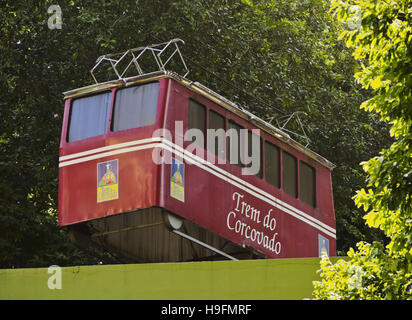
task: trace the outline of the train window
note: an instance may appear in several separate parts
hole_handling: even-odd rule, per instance
[[[204,106],[195,101],[191,99],[189,99],[188,118],[188,129],[198,129],[203,132],[203,137],[205,137],[204,132],[205,134],[206,122],[206,111]],[[192,141],[190,142],[195,142],[196,144],[197,139],[194,138],[196,137],[192,137]]]
[[[295,197],[297,197],[297,161],[295,157],[290,154],[286,152],[283,152],[282,155],[283,179],[283,190],[287,193]]]
[[[240,147],[241,143],[241,137],[240,130],[243,129],[241,126],[230,120],[229,123],[228,134],[229,132],[229,140],[228,159],[230,164],[235,164],[242,167],[240,155],[241,149]]]
[[[299,172],[300,192],[300,199],[305,203],[313,207],[316,207],[316,196],[315,189],[316,184],[315,179],[315,169],[309,165],[301,161],[300,162]]]
[[[107,92],[91,96],[76,99],[72,102],[70,114],[70,120],[67,138],[68,142],[76,141],[104,134],[107,130],[110,112],[111,100],[111,92]]]
[[[248,140],[247,156],[246,161],[250,163],[246,165],[247,168],[251,168],[255,165],[259,165],[258,166],[257,170],[255,175],[260,178],[262,178],[262,142],[260,136],[256,135],[251,131],[249,129],[248,133],[248,137],[247,142]],[[255,137],[255,140],[259,141],[258,142],[258,150],[253,151],[252,146],[253,138],[251,137]],[[255,164],[255,161],[259,161],[257,162],[259,163]],[[256,136],[257,136],[258,139],[256,139]]]
[[[221,159],[225,159],[225,152],[226,154],[225,148],[226,144],[225,123],[225,118],[211,109],[209,112],[209,124],[208,129],[212,129],[215,130],[213,136],[211,132],[212,131],[208,131],[208,150],[215,155],[220,157]]]
[[[118,131],[141,127],[153,124],[155,122],[157,107],[159,83],[157,82],[121,89],[116,92],[115,104],[114,108],[112,126],[112,131]]]
[[[280,187],[280,162],[279,160],[280,156],[280,152],[278,147],[274,145],[269,142],[265,141],[265,178],[267,182],[274,186],[278,188]]]

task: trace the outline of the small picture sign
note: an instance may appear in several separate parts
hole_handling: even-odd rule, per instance
[[[319,257],[321,257],[325,255],[329,256],[329,240],[325,237],[321,236],[323,235],[318,234],[318,247]]]
[[[171,197],[172,197],[183,202],[184,202],[184,180],[185,176],[184,167],[184,163],[174,158],[172,158],[171,170],[170,189],[170,193]]]
[[[99,163],[97,165],[97,203],[101,202],[118,199],[119,195],[118,182],[118,159],[105,162]]]

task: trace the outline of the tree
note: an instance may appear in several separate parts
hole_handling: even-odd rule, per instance
[[[379,155],[361,164],[368,176],[366,189],[360,189],[354,197],[355,204],[366,212],[364,218],[368,227],[381,229],[390,240],[386,246],[379,242],[369,243],[363,242],[357,243],[357,251],[351,249],[348,253],[350,260],[346,262],[342,260],[333,265],[327,258],[322,260],[320,273],[323,280],[315,284],[314,296],[319,299],[412,299],[412,205],[411,201],[412,181],[412,52],[412,3],[406,0],[388,1],[334,1],[333,9],[339,20],[347,24],[353,17],[350,12],[361,12],[361,28],[347,29],[342,32],[348,46],[354,47],[354,57],[362,62],[362,69],[354,75],[364,88],[372,87],[375,95],[360,106],[364,109],[379,114],[381,120],[390,123],[390,133],[394,140],[390,147],[381,151]],[[358,7],[349,6],[354,2]]]

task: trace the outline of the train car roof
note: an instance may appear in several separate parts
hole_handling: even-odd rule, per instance
[[[201,95],[258,127],[260,129],[273,136],[316,161],[330,170],[333,170],[336,166],[330,161],[304,146],[290,137],[290,135],[239,106],[198,82],[194,82],[173,72],[165,71],[158,71],[152,73],[104,82],[87,86],[80,88],[64,92],[64,99],[73,98],[92,94],[118,87],[125,87],[148,82],[164,78],[170,78],[191,90]]]

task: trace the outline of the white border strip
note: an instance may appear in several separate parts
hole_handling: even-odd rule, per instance
[[[311,216],[280,200],[265,191],[258,188],[203,159],[164,138],[158,137],[142,139],[94,149],[82,152],[60,157],[59,167],[63,167],[114,155],[158,147],[160,147],[173,153],[192,164],[194,164],[203,169],[222,179],[277,208],[314,227],[328,235],[336,239],[336,230]],[[150,142],[158,142],[156,143],[144,144]]]
[[[196,161],[208,166],[233,180],[237,181],[246,187],[253,189],[260,193],[262,195],[277,203],[278,204],[294,211],[298,214],[301,215],[307,219],[311,220],[316,223],[329,230],[332,232],[337,232],[333,228],[323,223],[309,215],[282,201],[278,199],[272,195],[263,190],[259,189],[247,182],[234,175],[233,175],[226,171],[222,169],[184,149],[179,146],[174,144],[168,140],[165,139],[161,142],[168,144],[169,146],[192,158]]]
[[[62,167],[75,164],[97,159],[109,156],[121,154],[135,151],[147,149],[163,145],[160,143],[154,143],[150,144],[147,144],[142,146],[140,145],[136,146],[108,152],[105,152],[85,157],[80,158],[59,163],[59,167]]]
[[[188,162],[194,164],[207,171],[211,173],[217,177],[227,182],[228,182],[242,190],[247,192],[252,195],[285,212],[306,223],[312,226],[330,236],[336,239],[336,230],[326,225],[320,221],[308,215],[289,205],[287,205],[293,209],[293,211],[283,206],[284,202],[279,200],[275,198],[277,202],[268,199],[257,192],[257,190],[263,191],[257,188],[254,188],[256,191],[253,190],[247,187],[243,186],[234,180],[235,176],[231,175],[232,178],[230,178],[210,169],[210,168],[201,163],[200,163],[184,154],[164,144],[159,145],[159,146],[177,155]],[[323,226],[327,226],[329,228],[324,228]],[[298,214],[301,212],[303,215]],[[308,219],[309,216],[312,219]]]
[[[82,152],[72,154],[63,156],[62,155],[59,159],[60,162],[65,161],[71,159],[82,157],[88,155],[106,151],[130,146],[143,144],[151,142],[161,142],[163,138],[159,137],[153,137],[155,138],[150,138],[138,140],[131,141],[123,143],[112,145],[94,149],[89,150]]]

